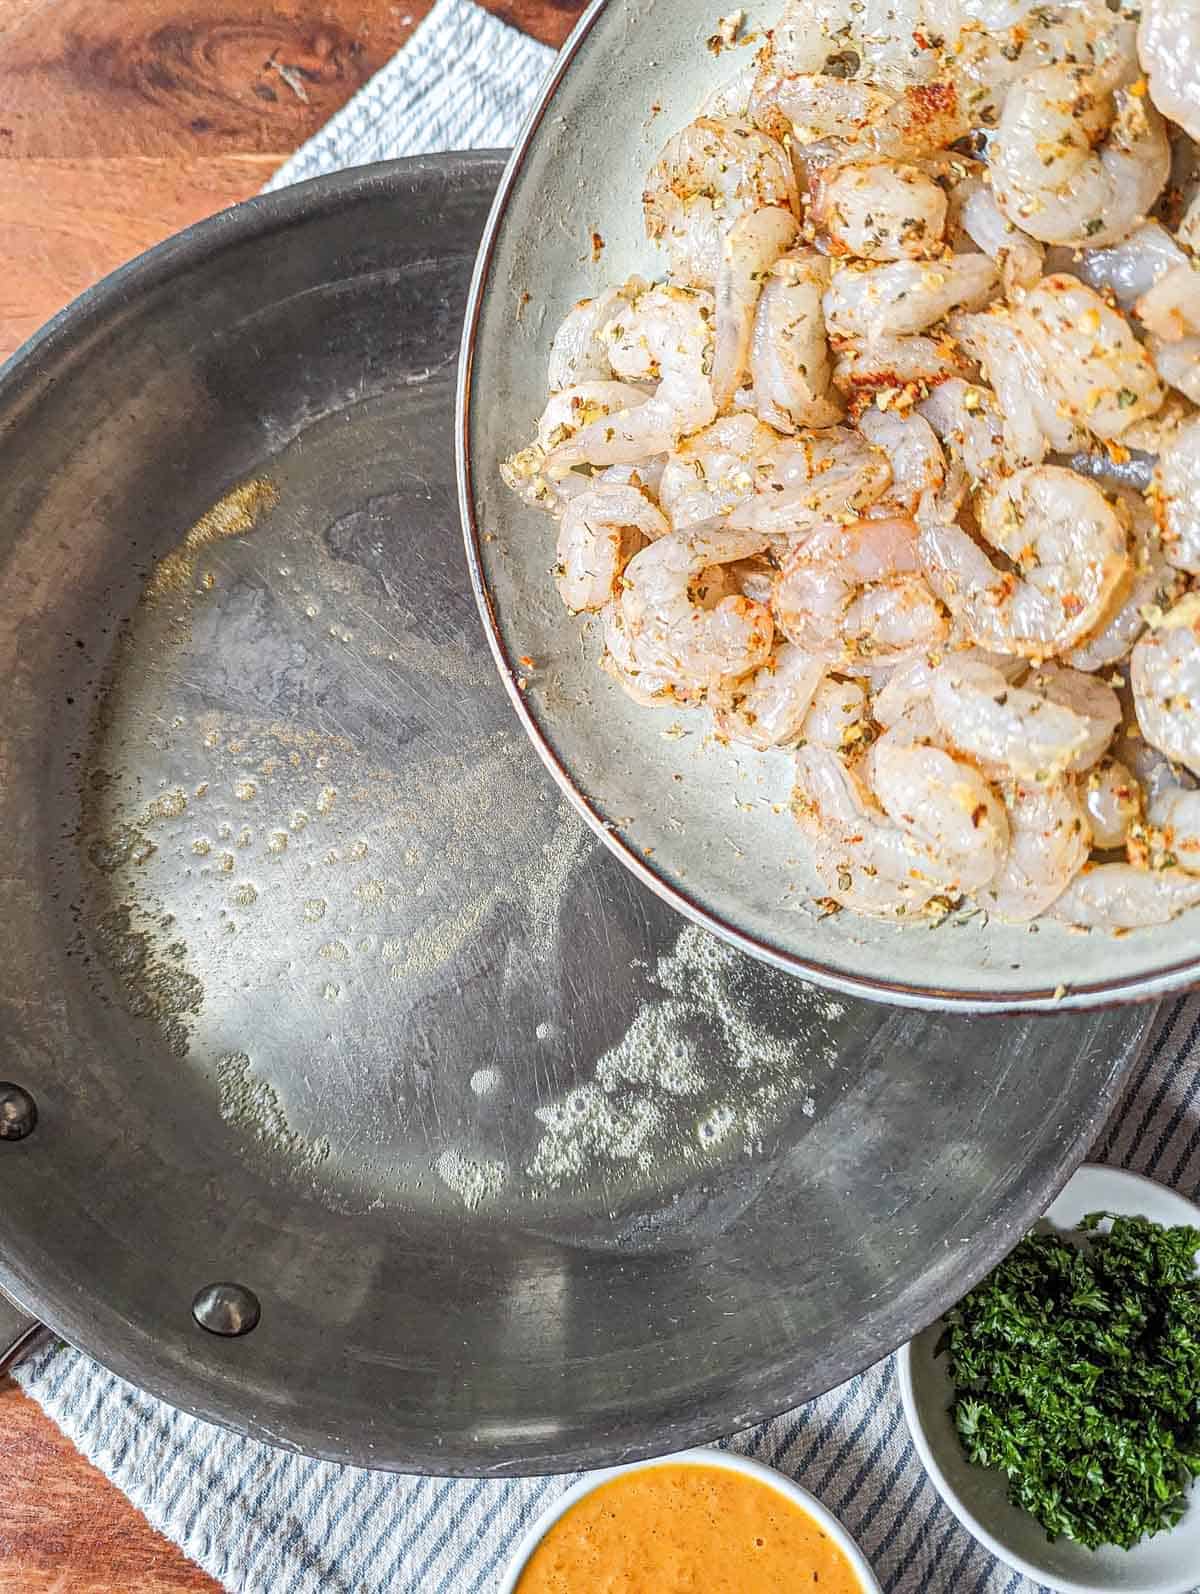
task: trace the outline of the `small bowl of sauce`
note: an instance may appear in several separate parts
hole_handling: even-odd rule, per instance
[[[566,1492],[529,1530],[508,1570],[499,1594],[693,1594],[800,1594],[881,1594],[880,1587],[861,1551],[840,1523],[812,1495],[770,1467],[729,1452],[699,1449],[590,1476]]]

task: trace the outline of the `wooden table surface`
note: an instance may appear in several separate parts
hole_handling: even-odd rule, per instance
[[[8,355],[48,317],[97,278],[166,235],[256,191],[286,156],[315,131],[404,43],[433,0],[0,0],[0,360]],[[0,1589],[15,1594],[172,1594],[218,1587],[151,1528],[15,1386],[0,1383]],[[584,0],[481,0],[485,7],[549,44],[563,41]]]

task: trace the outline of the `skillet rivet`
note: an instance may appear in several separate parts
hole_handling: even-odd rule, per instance
[[[18,1084],[0,1082],[0,1139],[17,1141],[26,1137],[35,1129],[37,1121],[37,1106],[32,1096]]]
[[[197,1323],[208,1332],[225,1337],[236,1337],[249,1333],[259,1322],[261,1310],[257,1296],[247,1287],[231,1282],[217,1282],[200,1290],[192,1301],[192,1313]]]

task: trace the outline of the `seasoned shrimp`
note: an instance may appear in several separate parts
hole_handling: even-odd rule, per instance
[[[1166,560],[1177,569],[1193,574],[1200,574],[1200,416],[1195,416],[1184,423],[1160,455],[1154,475],[1151,496],[1161,531]]]
[[[613,371],[628,384],[657,382],[652,397],[639,390],[637,406],[612,409],[556,442],[550,441],[545,468],[548,477],[560,477],[577,465],[638,464],[658,454],[669,452],[680,436],[711,423],[716,411],[711,382],[713,299],[707,293],[665,286],[649,289],[603,330]]]
[[[827,169],[817,182],[809,219],[828,236],[830,253],[878,261],[928,258],[942,253],[948,203],[944,190],[920,168],[903,162],[876,159],[843,163]]]
[[[814,693],[802,727],[802,739],[817,746],[842,752],[851,750],[863,741],[866,731],[866,692],[858,682],[826,675]]]
[[[648,285],[635,280],[622,287],[610,288],[593,298],[583,299],[573,306],[557,330],[551,344],[548,373],[548,387],[552,394],[585,382],[604,382],[613,377],[608,345],[601,334],[622,307],[640,294]]]
[[[1171,759],[1200,774],[1200,593],[1191,593],[1180,600],[1135,646],[1131,657],[1131,680],[1138,723],[1144,738]]]
[[[614,414],[625,415],[646,402],[648,394],[639,387],[614,381],[586,381],[567,388],[551,396],[538,423],[536,441],[501,463],[499,472],[506,484],[529,503],[553,513],[559,511],[571,492],[566,482],[551,480],[547,465],[549,454],[595,422]],[[588,484],[580,479],[581,488]]]
[[[1074,424],[1103,439],[1112,439],[1163,405],[1164,393],[1150,356],[1137,341],[1126,319],[1091,288],[1068,275],[1049,276],[1033,289],[1014,313],[1014,324],[1035,352],[1051,394],[1058,399],[1058,407]]]
[[[1148,799],[1145,816],[1153,830],[1155,845],[1179,867],[1192,874],[1200,874],[1200,792],[1173,783]]]
[[[1078,275],[1095,290],[1110,290],[1122,310],[1132,310],[1139,299],[1173,268],[1187,262],[1187,255],[1159,222],[1148,221],[1123,238],[1106,248],[1083,250],[1075,269]]]
[[[809,656],[789,642],[779,642],[770,658],[753,673],[740,679],[726,679],[708,693],[718,735],[763,750],[791,745],[799,739],[814,696],[825,675],[827,663]]]
[[[927,82],[940,72],[939,52],[930,41],[947,32],[947,9],[936,0],[788,0],[773,30],[767,55],[772,68],[789,73],[850,74],[858,70],[875,82],[897,89],[910,84]],[[923,41],[914,49],[915,38]]]
[[[1134,25],[1120,8],[1112,9],[1101,0],[1071,0],[1062,4],[1029,4],[1029,0],[1003,0],[997,5],[964,0],[962,9],[968,19],[955,47],[958,68],[969,86],[969,103],[978,124],[994,127],[1012,85],[1041,68],[1060,63],[1075,63],[1097,74],[1106,84],[1132,80],[1137,74]]]
[[[1091,837],[1088,822],[1073,782],[1060,780],[1047,783],[1013,782],[1002,787],[1011,843],[995,877],[977,898],[987,911],[1006,922],[1025,923],[1039,916],[1063,893],[1087,861]]]
[[[1121,719],[1116,693],[1099,681],[1070,671],[1035,673],[1024,686],[1012,686],[997,669],[975,659],[951,659],[932,673],[930,701],[939,727],[955,746],[988,766],[1023,781],[1046,781],[1090,767],[1103,755]]]
[[[658,488],[660,504],[675,530],[727,513],[735,506],[753,496],[758,462],[767,457],[778,442],[775,432],[748,413],[722,418],[685,439],[668,459]]]
[[[727,408],[745,375],[750,361],[752,331],[765,277],[796,240],[797,224],[791,211],[777,207],[763,207],[738,218],[724,235],[716,291],[716,333],[712,372],[712,391],[718,410]]]
[[[1140,62],[1147,76],[1150,96],[1160,112],[1179,124],[1192,138],[1200,142],[1200,0],[1142,0],[1137,45]]]
[[[1082,644],[1065,655],[1066,662],[1078,670],[1093,671],[1119,663],[1127,657],[1146,626],[1145,613],[1154,606],[1170,606],[1177,592],[1178,578],[1167,560],[1153,515],[1142,494],[1119,487],[1113,494],[1114,509],[1128,522],[1132,565],[1131,579],[1118,590],[1114,606],[1095,633]]]
[[[771,602],[775,619],[786,636],[813,655],[844,666],[864,659],[874,664],[898,661],[940,644],[948,630],[944,614],[920,573],[914,522],[898,517],[820,527],[794,548],[782,568]]]
[[[835,515],[864,510],[884,493],[892,477],[886,457],[856,433],[838,427],[781,440],[760,461],[755,472],[755,497],[736,506],[729,516],[730,526],[793,538]]]
[[[824,297],[826,325],[835,336],[872,338],[921,333],[957,309],[975,309],[986,304],[999,288],[999,275],[994,263],[983,254],[961,254],[936,262],[898,261],[876,266],[842,264],[834,268],[830,287]]]
[[[802,147],[825,139],[840,141],[848,151],[912,160],[940,150],[969,132],[970,120],[957,80],[951,75],[892,91],[861,79],[853,80],[823,72],[790,72],[769,60],[760,72],[751,100],[751,115],[756,124],[782,138],[790,138]]]
[[[883,917],[917,916],[939,895],[944,902],[959,895],[959,859],[943,859],[939,850],[896,824],[873,804],[860,778],[833,751],[812,743],[798,748],[791,812],[811,844],[813,860],[831,898],[864,914]]]
[[[789,156],[777,141],[746,122],[702,116],[670,138],[648,178],[643,200],[647,234],[667,250],[671,276],[679,283],[713,289],[719,277],[724,236],[739,218],[764,207],[777,207],[797,213],[798,201],[795,177]]]
[[[825,428],[841,420],[841,407],[830,392],[831,366],[821,298],[829,284],[829,261],[815,252],[798,251],[780,258],[766,280],[758,304],[751,342],[750,363],[755,405],[759,418],[782,432],[792,432],[801,427]]]
[[[1012,311],[998,309],[985,313],[954,316],[949,328],[962,347],[979,362],[995,394],[1003,419],[1003,452],[1005,465],[1011,470],[1040,464],[1049,448],[1065,454],[1085,447],[1087,437],[1070,418],[1060,414],[1056,396],[1051,394],[1048,378],[1025,336],[1017,328]]]
[[[927,395],[936,385],[953,377],[967,374],[967,368],[950,341],[923,336],[900,337],[886,335],[870,340],[848,340],[839,348],[833,371],[834,386],[845,395],[854,415],[880,395],[903,395],[909,404]]]
[[[894,823],[958,866],[957,886],[966,892],[980,889],[995,877],[1009,847],[1009,828],[1003,804],[977,768],[939,747],[914,736],[908,724],[887,730],[872,746],[867,758],[870,783],[877,800]]]
[[[962,465],[973,484],[989,481],[1001,473],[1005,463],[1004,438],[1004,418],[994,393],[986,387],[952,377],[936,387],[918,409],[936,435]]]
[[[1167,181],[1171,152],[1161,115],[1145,97],[1109,82],[1107,74],[1064,62],[1035,70],[1010,88],[997,131],[988,145],[996,201],[1009,220],[1033,237],[1049,243],[1098,247],[1119,240],[1145,217]]]
[[[994,651],[1039,656],[1069,652],[1102,624],[1131,567],[1124,525],[1098,487],[1071,471],[1054,465],[1023,469],[980,497],[980,525],[984,536],[1016,566],[1015,571],[998,569],[964,530],[940,516],[921,520],[920,554],[932,586],[977,644]]]
[[[945,457],[934,430],[924,417],[915,413],[902,415],[892,411],[866,410],[859,420],[859,429],[868,441],[884,453],[891,467],[892,481],[885,499],[880,502],[890,511],[912,516],[923,501],[931,501],[947,493],[947,469]],[[957,508],[952,488],[947,499]]]
[[[1111,849],[1124,846],[1131,826],[1140,819],[1142,804],[1141,788],[1131,770],[1119,758],[1106,758],[1087,774],[1082,784],[1082,793],[1092,834],[1093,845],[1101,849]]]
[[[1118,932],[1166,923],[1200,901],[1200,878],[1179,868],[1145,870],[1126,863],[1104,863],[1085,867],[1049,910],[1052,918],[1077,928]]]
[[[1137,300],[1134,310],[1143,325],[1154,338],[1164,343],[1175,343],[1200,333],[1200,268],[1185,260],[1161,276]]]
[[[1012,296],[1033,285],[1041,278],[1044,259],[1044,247],[1011,222],[1000,209],[992,190],[980,177],[972,175],[956,185],[954,192],[956,220],[963,232],[980,251],[998,264],[1006,291]]]
[[[663,535],[670,530],[666,517],[634,485],[600,484],[574,498],[565,509],[558,534],[556,580],[565,605],[573,611],[599,610],[616,595],[621,574],[630,558],[647,542]]]
[[[758,669],[769,657],[774,631],[769,610],[738,593],[730,592],[718,567],[761,553],[767,539],[750,533],[731,533],[721,520],[663,536],[633,556],[625,569],[619,607],[632,651],[642,669],[676,689],[697,690],[728,676],[741,676]]]

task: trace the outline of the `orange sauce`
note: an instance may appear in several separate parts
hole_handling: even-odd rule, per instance
[[[551,1526],[529,1560],[517,1584],[516,1594],[810,1594],[862,1594],[862,1586],[843,1553],[814,1519],[779,1491],[749,1475],[703,1464],[672,1463],[623,1474],[586,1495]]]

